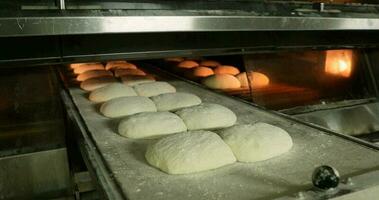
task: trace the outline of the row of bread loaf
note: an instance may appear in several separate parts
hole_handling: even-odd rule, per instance
[[[221,105],[210,103],[203,103],[199,97],[193,94],[180,92],[176,92],[176,88],[167,82],[152,80],[148,82],[131,82],[134,84],[102,81],[105,77],[93,77],[82,82],[81,87],[85,90],[90,91],[89,100],[101,104],[100,113],[109,118],[121,118],[118,128],[118,132],[122,136],[135,139],[147,139],[161,137],[156,142],[148,146],[145,157],[148,163],[170,174],[180,174],[197,172],[216,168],[233,163],[237,160],[243,162],[252,162],[265,160],[282,154],[290,149],[292,145],[291,137],[283,129],[264,123],[236,125],[237,117],[231,110]],[[97,87],[83,87],[83,83],[89,80],[101,80],[94,82]],[[150,76],[145,73],[136,76]],[[208,130],[217,130],[214,133]],[[122,76],[130,76],[129,73]],[[82,70],[83,72],[92,70]]]
[[[248,74],[245,72],[241,72],[237,67],[229,65],[224,65],[219,62],[212,60],[205,60],[197,61],[189,59],[177,58],[167,58],[166,61],[174,63],[177,67],[186,70],[185,74],[186,73],[190,73],[190,77],[198,77],[202,78],[202,83],[206,86],[213,89],[230,89],[247,88],[251,85],[251,87],[256,88],[261,88],[267,86],[269,83],[269,78],[265,74],[258,72],[249,72]],[[250,79],[253,84],[248,84]]]

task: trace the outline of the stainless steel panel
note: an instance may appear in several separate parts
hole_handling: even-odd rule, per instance
[[[350,106],[342,108],[335,108],[316,111],[301,114],[293,115],[298,119],[313,123],[337,132],[349,135],[358,135],[371,133],[379,131],[379,104],[377,101],[376,103],[372,103],[361,105]]]
[[[12,156],[4,157],[0,158],[0,199],[35,199],[59,197],[70,195],[70,183],[69,172],[66,148],[59,148],[61,149],[56,149]]]
[[[304,30],[310,31],[317,30],[379,30],[379,19],[378,18],[353,18],[349,17],[345,18],[321,17],[275,16],[241,16],[237,15],[233,16],[219,16],[215,15],[211,16],[151,16],[147,15],[143,16],[105,16],[101,13],[97,15],[95,11],[91,16],[57,16],[25,17],[8,17],[0,18],[0,33],[1,37],[12,36],[55,35],[87,34],[106,33],[138,33],[161,32],[189,32],[212,31],[268,31],[275,30],[279,31]]]
[[[310,179],[313,170],[317,165],[326,164],[336,167],[344,178],[366,173],[375,170],[379,165],[378,152],[370,148],[328,133],[286,119],[223,95],[212,92],[201,87],[177,79],[171,76],[161,76],[162,80],[166,80],[176,87],[177,91],[193,93],[201,97],[203,101],[217,103],[231,108],[238,115],[238,123],[253,123],[259,121],[268,122],[286,129],[292,137],[295,145],[290,152],[279,157],[262,162],[249,164],[243,163],[237,163],[214,170],[192,174],[176,176],[168,175],[148,165],[144,158],[145,146],[155,140],[135,140],[121,137],[117,133],[118,120],[104,117],[98,113],[98,105],[88,101],[87,96],[84,91],[76,87],[71,88],[70,92],[89,132],[88,140],[97,147],[90,152],[98,151],[118,187],[121,195],[130,199],[252,199],[273,198],[311,188]]]

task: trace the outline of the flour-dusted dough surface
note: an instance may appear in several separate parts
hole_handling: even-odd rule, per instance
[[[237,119],[236,115],[228,108],[218,104],[204,103],[197,106],[182,109],[176,112],[183,120],[189,130],[211,129],[222,128],[231,126],[235,124]]]
[[[119,83],[113,83],[95,90],[91,92],[88,99],[94,102],[104,102],[115,98],[127,96],[137,96],[137,94],[132,87],[126,86],[125,84]]]
[[[110,100],[102,104],[100,108],[100,112],[105,116],[108,117],[113,118],[131,115],[138,113],[145,112],[153,112],[157,111],[154,103],[150,99],[146,97],[136,96],[130,96],[126,97],[121,97]]]
[[[87,71],[96,70],[103,70],[105,69],[103,65],[100,63],[92,63],[88,64],[83,64],[78,66],[74,68],[74,72],[75,74],[79,74],[83,73]]]
[[[228,74],[217,74],[206,77],[202,80],[202,84],[212,89],[234,89],[242,87],[240,82],[237,78],[232,75]]]
[[[88,79],[101,77],[105,77],[106,76],[111,77],[113,76],[112,72],[104,70],[90,70],[92,71],[87,71],[78,75],[76,79],[79,81],[84,81]]]
[[[278,127],[265,123],[260,122],[252,125],[251,124],[241,125],[236,125],[232,127],[224,129],[219,132],[224,141],[229,145],[232,150],[238,161],[245,162],[253,162],[265,160],[275,157],[287,152],[292,148],[293,144],[292,138],[290,136],[286,131]]]
[[[148,139],[149,138],[154,138],[165,135],[186,131],[187,128],[181,118],[173,113],[169,112],[150,112],[146,113],[141,113],[130,116],[126,118],[121,121],[118,127],[119,134],[126,137],[131,138],[139,139],[144,138]]]
[[[151,97],[156,106],[158,111],[172,111],[187,107],[193,106],[201,104],[201,99],[197,96],[193,94],[189,93],[177,92],[179,93],[170,93],[162,94],[155,96]]]
[[[150,97],[155,96],[161,94],[169,93],[173,93],[177,91],[176,90],[175,87],[166,82],[158,81],[157,82],[147,83],[141,84],[134,86],[134,88],[138,95],[143,96]]]
[[[150,75],[143,76],[137,75],[124,75],[126,76],[122,76],[121,79],[123,83],[129,86],[134,86],[140,84],[146,83],[155,82],[155,80],[154,76]]]
[[[222,140],[217,134],[209,131],[189,131],[168,136],[159,140],[155,143],[149,146],[148,147],[145,156],[149,164],[160,169],[165,172],[171,174],[185,174],[218,168],[228,164],[234,163],[236,160],[231,150]]]
[[[99,88],[103,87],[112,83],[116,83],[118,81],[113,77],[96,77],[98,78],[93,78],[85,80],[86,81],[81,82],[80,87],[84,90],[88,91],[92,91]]]

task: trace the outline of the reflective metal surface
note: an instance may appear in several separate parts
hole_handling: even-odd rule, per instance
[[[47,199],[61,197],[70,195],[70,182],[69,171],[66,148],[60,148],[51,150],[18,155],[4,157],[0,157],[0,199]]]
[[[375,103],[365,104],[342,108],[338,108],[323,110],[316,111],[302,114],[294,115],[296,118],[312,123],[316,124],[337,132],[349,135],[356,135],[367,134],[379,131],[379,103],[377,102]]]
[[[214,31],[266,31],[275,30],[280,31],[301,30],[305,31],[316,30],[379,30],[379,15],[374,13],[366,15],[338,16],[325,16],[309,14],[309,16],[304,16],[300,15],[295,12],[280,16],[273,15],[269,16],[258,15],[253,12],[229,11],[156,11],[111,11],[105,12],[96,11],[81,13],[66,12],[63,14],[36,14],[17,16],[6,16],[0,17],[0,36],[22,36],[45,35],[63,35],[80,34],[113,33],[138,33],[161,32],[187,32]]]

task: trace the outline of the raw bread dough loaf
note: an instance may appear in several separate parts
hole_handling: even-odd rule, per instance
[[[137,66],[131,63],[126,62],[118,63],[119,62],[114,63],[110,63],[108,62],[105,67],[106,70],[124,69],[137,69]]]
[[[198,67],[199,65],[196,61],[190,60],[187,60],[180,62],[178,65],[179,68],[184,68],[188,69]]]
[[[182,109],[176,112],[183,120],[189,130],[211,129],[222,128],[231,126],[235,124],[237,119],[236,115],[229,109],[221,105],[217,104],[208,103],[204,103],[197,106]]]
[[[219,62],[211,60],[203,60],[205,61],[201,61],[200,65],[202,66],[209,67],[216,67],[221,65]]]
[[[78,66],[74,69],[74,73],[76,74],[80,74],[86,72],[86,71],[97,70],[104,70],[104,66],[100,63],[92,63],[90,64],[83,64]]]
[[[169,93],[173,93],[177,91],[176,90],[175,87],[166,82],[156,81],[158,82],[147,83],[141,84],[134,86],[135,91],[136,91],[139,96],[143,96],[150,97],[155,96],[161,94]]]
[[[233,66],[223,65],[221,66],[219,66],[214,69],[214,73],[217,74],[225,74],[236,75],[240,73],[239,69]]]
[[[261,88],[266,86],[269,85],[269,79],[265,74],[257,72],[250,73],[252,74],[252,82],[253,88]]]
[[[290,150],[293,145],[292,139],[288,133],[284,130],[278,127],[265,123],[258,123],[251,125],[237,125],[220,131],[220,135],[229,146],[232,150],[238,161],[245,162],[252,162],[266,160],[280,155]]]
[[[186,131],[187,129],[183,121],[176,115],[170,112],[151,112],[147,113],[141,113],[130,116],[122,120],[119,125],[118,130],[120,135],[131,138],[139,139],[144,138],[146,139],[151,138],[155,138],[160,136],[165,135]]]
[[[267,86],[269,83],[269,79],[265,74],[257,72],[250,72],[251,79],[253,88],[261,88]],[[235,77],[241,82],[241,87],[248,87],[249,85],[247,74],[246,72],[243,72],[239,74]]]
[[[236,78],[240,81],[241,85],[241,87],[245,88],[249,86],[249,83],[246,72],[243,72],[241,73],[237,75],[236,74]]]
[[[94,78],[88,79],[82,82],[81,82],[80,86],[83,90],[90,91],[103,87],[109,84],[117,82],[117,80],[113,77],[97,77],[99,78]]]
[[[198,77],[207,77],[214,74],[213,70],[212,69],[208,67],[200,66],[201,67],[197,67],[193,69],[193,76]]]
[[[193,94],[187,93],[183,93],[180,92],[176,93],[170,93],[162,94],[155,96],[151,97],[156,106],[158,111],[171,111],[187,107],[198,105],[201,103],[201,99],[197,96]]]
[[[228,164],[234,163],[236,160],[230,148],[222,140],[217,134],[209,131],[189,131],[168,136],[159,140],[155,143],[148,146],[145,156],[146,159],[149,164],[160,169],[165,172],[171,174],[184,174],[198,172],[218,168]]]
[[[102,104],[100,108],[100,112],[105,116],[107,117],[114,118],[131,115],[138,113],[145,112],[156,112],[157,110],[155,104],[150,99],[146,97],[136,96],[129,96],[125,97],[121,97],[110,100]]]
[[[185,59],[181,57],[171,57],[169,58],[165,58],[165,61],[170,62],[181,62]]]
[[[123,83],[129,86],[134,86],[140,84],[146,83],[155,82],[155,78],[153,76],[149,75],[144,76],[134,75],[124,75],[126,76],[122,76],[121,79]]]
[[[91,78],[103,77],[107,76],[112,77],[113,75],[110,71],[102,70],[90,70],[92,71],[87,71],[78,75],[76,79],[79,81],[84,81]]]
[[[216,74],[211,76],[210,76],[203,79],[202,82],[204,85],[212,89],[234,89],[242,87],[240,82],[237,78],[232,75],[226,74]]]
[[[72,63],[71,65],[70,63],[70,68],[73,69],[74,69],[82,65],[91,65],[102,64],[100,63]]]
[[[121,83],[113,83],[95,90],[91,92],[88,99],[94,102],[103,102],[116,98],[126,96],[137,96],[137,94],[132,87],[127,86]]]
[[[136,75],[145,76],[146,74],[145,72],[139,69],[116,69],[115,72],[115,76],[118,77],[119,77],[127,75]]]

